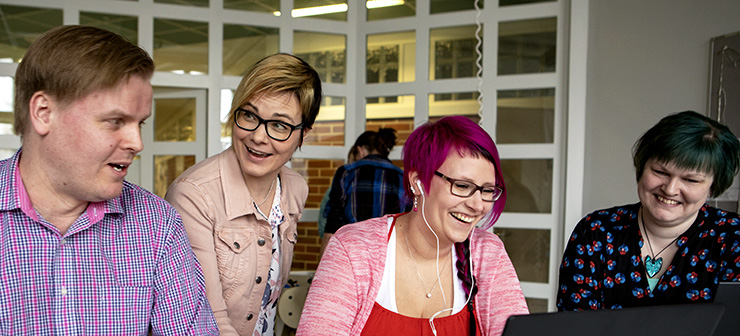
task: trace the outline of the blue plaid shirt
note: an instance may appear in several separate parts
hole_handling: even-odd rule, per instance
[[[2,285],[0,293],[0,335],[146,335],[150,332],[155,335],[218,335],[218,329],[205,293],[205,287],[200,267],[191,249],[180,218],[174,209],[162,199],[128,182],[124,182],[122,194],[116,198],[101,202],[91,203],[64,235],[35,211],[25,191],[18,169],[20,150],[11,158],[0,162],[0,277]]]
[[[409,205],[405,198],[403,186],[403,171],[386,158],[374,154],[366,156],[362,159],[338,168],[333,179],[325,214],[327,216],[325,232],[333,234],[343,225],[391,214],[409,211]]]

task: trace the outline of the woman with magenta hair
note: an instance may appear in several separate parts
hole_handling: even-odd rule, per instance
[[[465,117],[453,116],[420,126],[409,137],[404,147],[404,186],[406,194],[413,197],[413,212],[385,216],[341,227],[329,242],[308,294],[297,333],[305,335],[500,335],[509,315],[529,313],[516,273],[500,239],[487,231],[499,217],[505,205],[506,193],[496,147],[490,136],[479,126]]]

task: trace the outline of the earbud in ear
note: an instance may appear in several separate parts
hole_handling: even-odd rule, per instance
[[[423,192],[423,188],[422,188],[420,180],[417,180],[416,183],[420,190],[420,192],[424,193]]]

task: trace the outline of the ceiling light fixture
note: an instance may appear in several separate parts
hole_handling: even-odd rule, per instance
[[[345,3],[338,4],[294,9],[291,12],[292,17],[302,17],[345,12],[348,10],[348,5]],[[370,0],[366,2],[366,7],[369,9],[388,7],[400,5],[404,4],[404,0]],[[281,11],[276,11],[272,14],[276,16],[281,16]]]
[[[370,9],[388,7],[400,5],[404,5],[404,0],[370,0],[366,2],[366,8]]]

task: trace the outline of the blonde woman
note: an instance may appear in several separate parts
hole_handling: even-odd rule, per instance
[[[175,206],[182,217],[192,246],[202,266],[206,284],[207,296],[212,306],[222,335],[272,335],[276,316],[276,302],[284,285],[287,281],[297,236],[296,225],[301,216],[308,192],[307,185],[303,177],[285,166],[310,131],[318,113],[322,95],[319,75],[307,63],[297,57],[286,54],[275,54],[257,62],[244,77],[236,90],[229,118],[232,131],[232,146],[223,152],[205,160],[190,168],[175,180],[168,191],[166,199]]]

